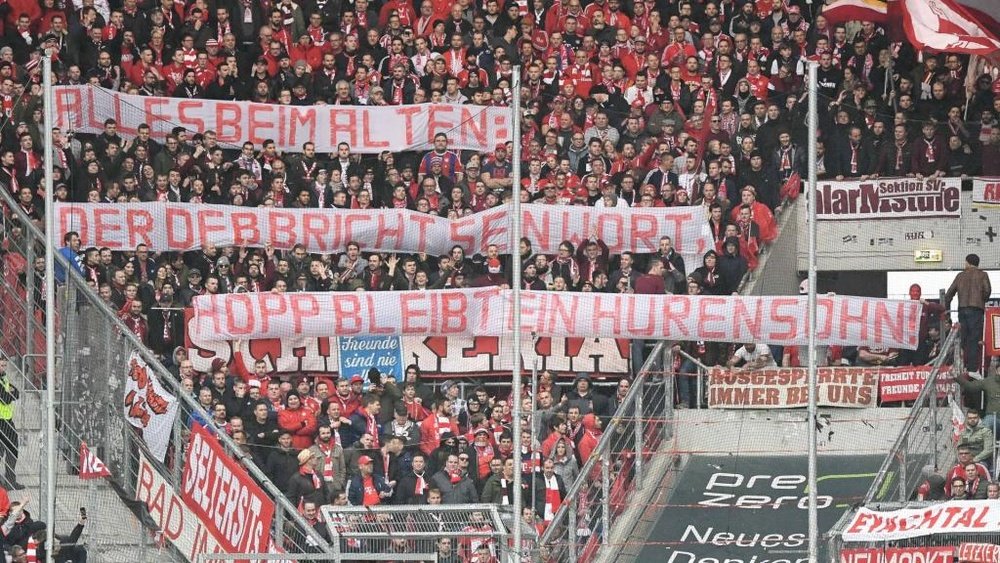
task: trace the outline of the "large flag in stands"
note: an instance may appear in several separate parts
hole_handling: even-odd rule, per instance
[[[832,24],[851,20],[872,21],[878,23],[888,23],[901,21],[907,40],[919,50],[973,54],[984,56],[995,56],[1000,50],[1000,23],[990,13],[988,4],[995,4],[996,0],[835,0],[823,8],[823,14]]]

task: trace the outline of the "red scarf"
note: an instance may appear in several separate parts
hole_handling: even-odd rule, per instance
[[[543,521],[547,523],[553,521],[556,512],[562,501],[555,474],[551,477],[544,478],[545,484],[545,499]]]
[[[328,446],[319,441],[315,443],[323,455],[324,460],[323,469],[323,477],[325,481],[332,481],[334,477],[334,473],[332,456],[335,448],[335,444],[332,439]]]

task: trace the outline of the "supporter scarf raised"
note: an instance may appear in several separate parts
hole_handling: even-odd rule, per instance
[[[555,475],[545,478],[545,500],[543,522],[551,522],[554,518],[556,512],[562,500],[560,495],[557,481]]]

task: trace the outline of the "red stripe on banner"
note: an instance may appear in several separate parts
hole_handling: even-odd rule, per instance
[[[885,23],[888,19],[888,9],[885,2],[868,0],[837,0],[824,7],[822,13],[831,24],[842,23],[849,21],[872,21],[878,23]]]

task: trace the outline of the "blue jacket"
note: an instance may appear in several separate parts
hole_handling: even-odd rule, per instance
[[[353,506],[359,506],[363,505],[364,494],[362,477],[360,473],[355,473],[351,478],[346,488],[349,504]],[[383,477],[373,473],[372,478],[376,491],[380,493],[385,492],[391,492],[391,489]],[[382,499],[382,502],[387,502],[389,499]]]

